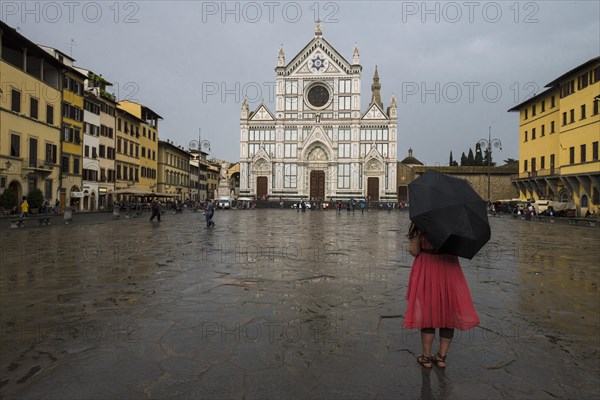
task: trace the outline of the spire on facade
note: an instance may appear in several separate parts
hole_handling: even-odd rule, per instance
[[[371,84],[372,95],[371,104],[375,103],[375,104],[379,105],[380,108],[383,109],[383,104],[382,104],[380,92],[381,86],[379,82],[379,80],[378,69],[376,65],[372,86]]]
[[[277,66],[280,67],[284,67],[285,65],[285,53],[282,45],[280,48],[278,56],[278,61]]]
[[[355,43],[353,54],[353,64],[356,65],[360,64],[359,57],[359,50],[357,45]]]
[[[245,96],[242,104],[241,117],[243,119],[247,119],[249,115],[249,107],[246,96]]]
[[[322,34],[321,20],[319,18],[316,22],[315,32],[315,36],[322,36],[323,32]]]

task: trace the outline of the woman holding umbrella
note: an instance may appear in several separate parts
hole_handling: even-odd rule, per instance
[[[448,176],[434,171],[428,171],[409,185],[409,195],[411,199],[410,218],[412,222],[408,233],[410,254],[415,257],[411,271],[406,298],[408,302],[403,327],[421,329],[422,354],[416,359],[424,368],[431,368],[434,364],[443,369],[446,365],[446,359],[454,333],[454,329],[467,330],[479,325],[479,319],[474,307],[468,286],[457,256],[472,258],[490,238],[490,230],[484,201],[478,196],[466,181]],[[439,348],[436,354],[432,356],[432,347],[435,335],[435,328],[439,329]]]

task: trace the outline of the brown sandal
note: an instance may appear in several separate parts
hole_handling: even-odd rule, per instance
[[[441,368],[445,368],[446,366],[446,360],[447,354],[442,356],[440,353],[437,353],[436,355],[430,358],[431,361],[436,364],[437,367]]]
[[[425,368],[432,368],[433,364],[433,360],[431,356],[427,356],[421,355],[417,357],[417,359],[418,363]]]

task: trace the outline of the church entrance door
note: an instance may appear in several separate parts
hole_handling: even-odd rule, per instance
[[[310,176],[310,200],[317,200],[322,201],[325,197],[325,171],[311,171]]]
[[[257,177],[257,198],[260,199],[267,195],[268,195],[268,178],[263,176],[259,176],[261,177]]]
[[[375,177],[369,177],[367,183],[367,192],[368,198],[372,201],[378,202],[379,200],[379,178]]]

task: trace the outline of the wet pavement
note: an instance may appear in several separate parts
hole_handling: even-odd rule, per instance
[[[74,217],[74,224],[7,229],[6,221],[0,221],[0,398],[5,399],[373,399],[513,399],[598,398],[600,394],[600,299],[599,295],[600,257],[599,228],[492,218],[492,239],[474,260],[461,260],[482,325],[468,332],[457,332],[445,369],[423,370],[414,359],[421,352],[419,331],[402,329],[405,295],[412,259],[407,250],[407,213],[374,212],[336,215],[334,211],[232,210],[215,214],[216,229],[206,229],[201,213],[166,214],[161,223],[147,221],[149,217],[114,220],[109,213]]]

